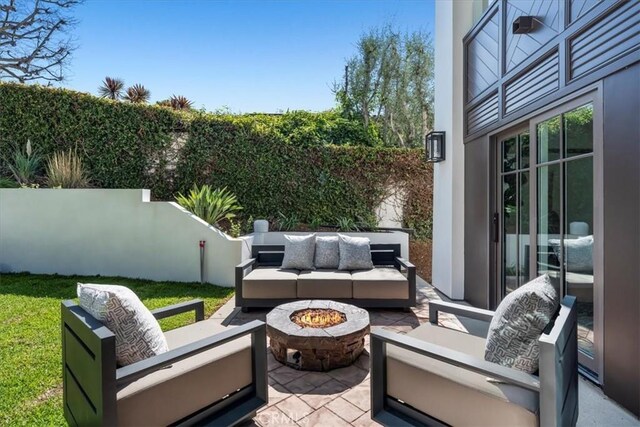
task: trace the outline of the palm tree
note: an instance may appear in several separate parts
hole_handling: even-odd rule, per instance
[[[101,97],[116,100],[121,97],[124,86],[124,80],[117,78],[106,77],[102,84],[98,89],[98,91]]]
[[[128,101],[134,103],[147,103],[150,98],[150,91],[140,84],[135,84],[128,88],[123,98]]]
[[[189,110],[192,108],[193,102],[191,101],[187,98],[181,95],[172,95],[169,101],[171,108],[178,110]]]

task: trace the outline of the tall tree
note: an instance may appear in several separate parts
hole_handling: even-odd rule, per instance
[[[83,0],[3,0],[0,4],[0,79],[22,82],[41,80],[46,81],[62,81],[64,77],[64,71],[74,47],[68,32],[76,24],[70,15],[71,10]]]
[[[360,118],[367,129],[373,120],[381,127],[381,133],[386,144],[395,146],[408,147],[422,146],[425,134],[431,129],[433,122],[433,72],[434,54],[430,36],[425,32],[401,33],[388,26],[367,32],[358,41],[356,54],[347,61],[344,81],[335,86],[336,97],[345,115]]]

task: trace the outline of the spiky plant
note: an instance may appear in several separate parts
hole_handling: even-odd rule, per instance
[[[123,98],[128,101],[134,103],[147,103],[150,98],[150,91],[140,84],[135,84],[128,88]]]
[[[33,148],[30,140],[28,140],[23,151],[19,144],[13,144],[11,156],[3,158],[8,168],[19,185],[29,185],[34,183],[41,166],[42,158],[37,149]]]
[[[46,169],[47,181],[48,186],[53,188],[57,187],[62,188],[85,188],[89,186],[89,179],[83,167],[82,159],[69,149],[67,152],[55,152],[48,160]]]
[[[117,78],[106,77],[102,84],[98,89],[99,95],[104,98],[112,99],[113,100],[117,100],[121,98],[124,85],[124,80]]]
[[[211,225],[217,225],[223,220],[232,220],[242,208],[238,203],[236,196],[225,188],[213,190],[209,185],[204,185],[199,188],[195,185],[186,196],[180,193],[177,194],[176,200],[180,205]]]
[[[172,95],[170,99],[169,100],[171,108],[178,110],[189,110],[192,108],[193,102],[191,101],[187,98],[181,95]]]

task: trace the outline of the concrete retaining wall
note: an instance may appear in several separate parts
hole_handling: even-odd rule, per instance
[[[150,202],[150,190],[76,189],[0,189],[0,272],[18,272],[121,276],[144,279],[189,282],[200,281],[200,265],[199,240],[205,240],[204,281],[223,286],[234,286],[234,267],[250,254],[251,236],[238,239],[232,238],[191,214],[173,202]]]

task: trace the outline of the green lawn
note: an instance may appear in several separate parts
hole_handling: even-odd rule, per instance
[[[196,298],[203,299],[207,316],[213,314],[233,293],[233,289],[209,285],[161,282],[120,278],[17,274],[1,274],[0,279],[0,426],[31,425],[66,425],[62,412],[61,350],[60,345],[60,301],[67,299],[76,299],[76,282],[120,284],[131,288],[148,308],[152,309]],[[192,312],[159,321],[165,331],[194,321]]]

